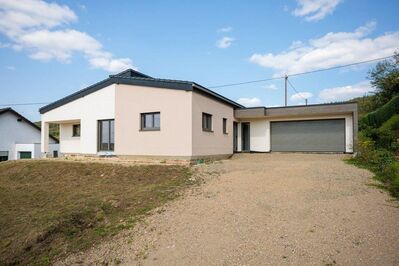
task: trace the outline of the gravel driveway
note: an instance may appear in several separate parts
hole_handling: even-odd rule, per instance
[[[398,202],[393,200],[387,193],[369,185],[373,182],[371,172],[343,163],[343,155],[294,154],[275,154],[239,154],[228,160],[198,167],[205,178],[206,183],[147,218],[145,222],[133,230],[84,254],[68,258],[64,263],[93,263],[112,262],[131,265],[328,265],[399,265],[399,213]]]

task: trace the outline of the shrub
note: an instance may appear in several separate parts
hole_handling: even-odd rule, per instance
[[[394,97],[387,103],[380,108],[368,114],[361,119],[360,125],[362,129],[366,127],[366,126],[370,126],[376,128],[380,127],[384,122],[391,118],[394,114],[398,114],[399,112],[399,95],[398,95]]]

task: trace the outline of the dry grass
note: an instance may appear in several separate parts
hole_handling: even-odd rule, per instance
[[[83,250],[127,228],[131,228],[140,217],[167,201],[175,198],[183,188],[190,184],[190,169],[182,166],[150,165],[125,166],[110,164],[52,161],[15,161],[11,162],[0,163],[0,264],[50,264],[54,259],[62,257],[69,253]]]

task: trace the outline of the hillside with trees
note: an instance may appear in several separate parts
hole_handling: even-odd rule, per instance
[[[359,105],[359,139],[357,156],[351,161],[361,167],[367,168],[375,173],[375,178],[383,183],[383,186],[389,190],[395,197],[399,197],[399,163],[397,160],[399,153],[399,53],[397,52],[392,59],[386,60],[377,64],[376,67],[369,72],[370,81],[375,90],[374,95],[362,97],[355,99]]]

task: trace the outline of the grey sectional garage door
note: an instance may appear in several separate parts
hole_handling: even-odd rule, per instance
[[[345,119],[335,119],[333,120],[322,120],[300,121],[271,122],[271,151],[298,151],[321,152],[345,152]]]

